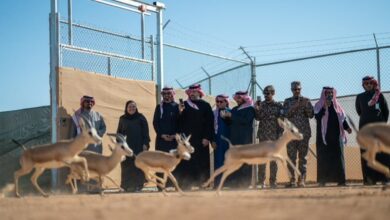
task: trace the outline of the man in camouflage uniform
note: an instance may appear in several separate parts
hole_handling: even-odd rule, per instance
[[[275,91],[273,85],[268,85],[270,86],[266,86],[263,92],[265,100],[262,102],[258,101],[255,106],[256,112],[256,118],[259,122],[258,133],[259,142],[266,141],[272,141],[276,140],[282,135],[283,129],[278,125],[277,118],[282,117],[283,107],[280,103],[276,102],[273,98]],[[277,171],[278,169],[276,161],[271,161],[270,164],[270,180],[269,178],[271,188],[277,188],[276,179]],[[260,187],[265,189],[265,184],[266,164],[264,164],[259,166],[259,177]]]
[[[311,136],[311,131],[309,121],[310,118],[313,118],[314,114],[313,107],[309,99],[301,96],[301,84],[298,80],[291,83],[291,88],[293,95],[293,97],[285,99],[283,108],[285,117],[293,123],[299,130],[303,135],[303,140],[299,141],[295,140],[290,142],[287,146],[287,153],[289,158],[295,166],[298,153],[299,160],[298,164],[298,168],[301,173],[301,176],[298,180],[298,187],[305,187],[306,171],[306,166],[307,162],[306,157],[308,152],[308,148],[309,140]],[[296,187],[295,178],[295,174],[294,169],[290,166],[288,166],[291,175],[290,182],[286,187]]]

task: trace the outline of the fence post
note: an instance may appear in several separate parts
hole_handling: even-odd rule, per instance
[[[256,88],[257,84],[256,73],[256,59],[254,56],[253,59],[251,63],[251,89],[252,99],[255,100],[256,98]],[[253,189],[256,189],[256,184],[258,180],[258,165],[254,165],[253,167],[252,165],[252,180],[251,184]],[[253,139],[253,143],[256,143],[257,139],[256,137],[257,135],[257,131],[258,125],[256,120],[254,120],[253,125],[253,136],[252,134]]]
[[[150,35],[150,39],[151,51],[151,58],[150,58],[152,62],[151,70],[152,74],[152,81],[154,81],[156,77],[155,76],[155,66],[154,51],[154,42],[153,35]]]
[[[68,0],[68,44],[71,45],[73,44],[73,37],[72,30],[73,26],[72,21],[72,0]]]
[[[257,84],[256,75],[256,59],[255,57],[251,57],[245,50],[243,47],[240,47],[240,48],[245,54],[251,62],[250,64],[251,66],[251,77],[249,87],[249,91],[253,100],[255,100],[256,96],[256,88]],[[256,189],[256,185],[258,178],[258,165],[252,165],[252,176],[251,185],[253,189]],[[256,119],[255,121],[254,119],[252,127],[253,125],[252,143],[256,143],[257,127]]]
[[[201,68],[207,76],[208,78],[208,88],[209,86],[208,91],[209,95],[211,95],[211,90],[212,92],[211,87],[211,75],[206,71],[204,67],[201,67]]]
[[[156,93],[157,97],[157,103],[160,103],[161,99],[161,95],[159,95],[159,91],[161,91],[164,83],[164,77],[163,58],[163,13],[164,7],[158,7],[157,20],[157,90],[158,92]]]
[[[107,57],[107,71],[109,76],[111,76],[111,57]]]
[[[57,73],[60,61],[59,46],[59,18],[57,0],[51,0],[50,27],[49,25],[50,35],[50,93],[51,115],[51,142],[56,144],[57,140],[57,116],[58,108],[57,103],[58,105],[57,94]],[[51,169],[51,186],[53,190],[57,188],[58,169]]]
[[[377,76],[379,88],[381,88],[381,80],[380,76],[381,78],[380,69],[380,52],[377,41],[375,34],[374,32],[373,36],[375,41],[376,47],[376,51],[377,67]]]
[[[141,12],[141,41],[142,45],[141,43],[142,51],[142,59],[145,59],[145,23],[144,25],[145,16],[144,12]]]

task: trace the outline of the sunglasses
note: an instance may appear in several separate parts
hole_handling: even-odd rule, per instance
[[[163,92],[160,94],[165,95],[170,95],[172,93],[168,92]]]
[[[300,88],[294,88],[291,90],[296,91],[300,91],[302,89]]]
[[[221,100],[217,100],[216,103],[223,103],[225,102]]]
[[[362,84],[367,85],[372,85],[374,83],[370,82],[365,82]]]
[[[93,103],[93,101],[91,100],[84,100],[84,103]]]

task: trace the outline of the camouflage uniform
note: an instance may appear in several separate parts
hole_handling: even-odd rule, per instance
[[[297,154],[298,152],[298,160],[299,158],[298,167],[299,171],[301,172],[303,181],[305,180],[306,174],[306,168],[307,162],[306,157],[308,152],[308,148],[309,140],[311,136],[311,131],[309,121],[310,118],[313,118],[314,114],[313,107],[309,99],[301,96],[299,97],[295,97],[287,98],[284,102],[283,108],[284,116],[294,124],[299,130],[303,135],[303,140],[299,141],[291,141],[287,146],[287,152],[288,156],[294,165],[296,165]],[[295,182],[294,169],[290,166],[288,166],[291,177],[291,182]],[[301,104],[301,105],[294,109],[290,109],[298,102],[306,102],[305,106]]]
[[[278,125],[277,118],[282,117],[283,108],[282,104],[275,101],[269,102],[264,101],[260,103],[260,110],[256,110],[256,118],[259,122],[258,132],[257,136],[258,136],[260,142],[265,141],[271,140],[272,141],[277,139],[282,135],[283,129]],[[276,184],[276,177],[278,168],[275,160],[270,163],[270,185]],[[266,164],[264,164],[259,166],[259,180],[262,184],[265,180],[266,168]]]

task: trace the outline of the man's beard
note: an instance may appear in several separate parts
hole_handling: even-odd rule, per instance
[[[198,96],[190,96],[190,99],[193,100],[199,100],[201,98]]]
[[[90,111],[92,108],[92,106],[85,106],[84,110],[85,108],[85,110]]]

